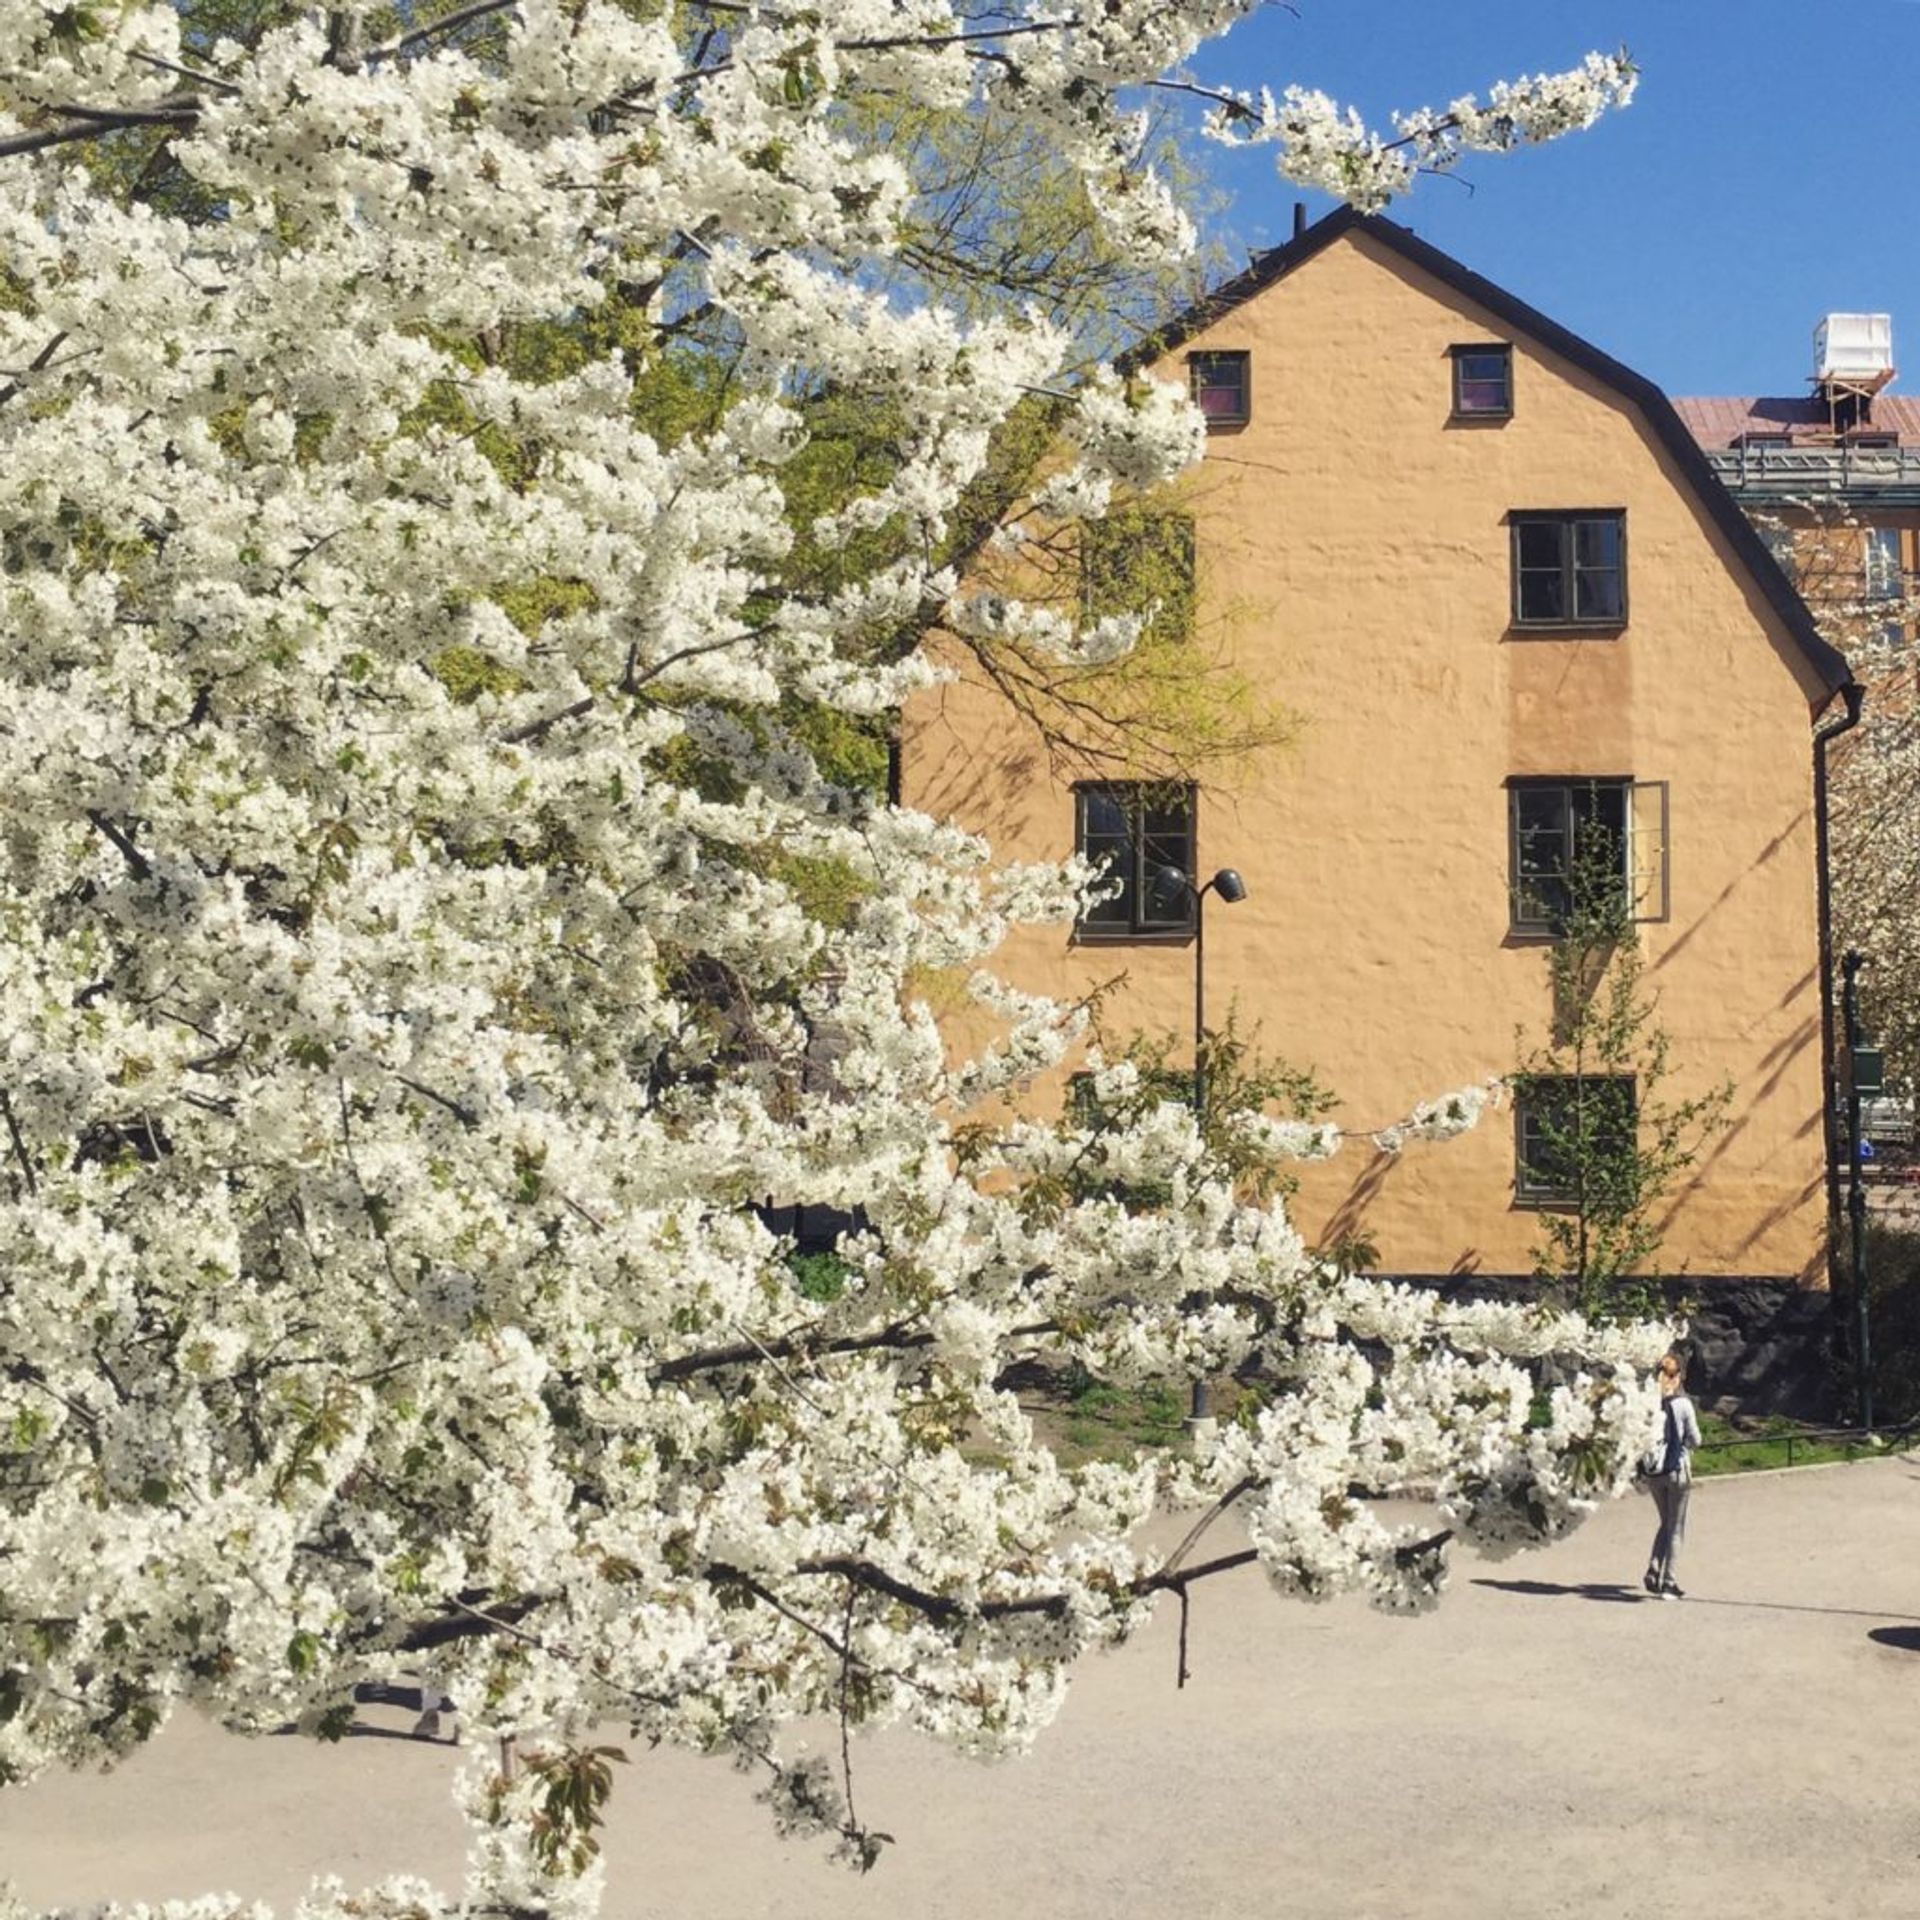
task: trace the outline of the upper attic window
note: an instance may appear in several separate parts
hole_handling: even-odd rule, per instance
[[[1493,420],[1509,418],[1513,413],[1512,350],[1508,343],[1457,345],[1450,349],[1453,373],[1453,413],[1455,418]]]
[[[1250,354],[1244,351],[1217,351],[1189,354],[1188,363],[1191,397],[1206,417],[1209,429],[1245,425],[1250,418]]]

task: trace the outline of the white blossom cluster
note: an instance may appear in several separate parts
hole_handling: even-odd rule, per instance
[[[1425,109],[1394,114],[1392,136],[1376,131],[1353,108],[1344,108],[1322,91],[1292,85],[1281,93],[1220,90],[1207,130],[1227,145],[1274,145],[1278,174],[1295,184],[1329,193],[1374,212],[1409,189],[1419,173],[1451,171],[1469,151],[1501,152],[1589,128],[1606,112],[1629,104],[1637,87],[1637,68],[1624,52],[1611,55],[1589,54],[1578,68],[1494,85],[1485,104],[1465,95],[1442,110]]]
[[[1499,1106],[1507,1091],[1505,1079],[1497,1076],[1420,1103],[1403,1119],[1371,1136],[1375,1147],[1383,1153],[1397,1154],[1412,1140],[1439,1142],[1454,1138],[1476,1126],[1487,1111]]]
[[[907,178],[840,107],[893,92],[962,104],[985,87],[1054,128],[1136,245],[1179,238],[1116,93],[1168,70],[1251,0],[1114,0],[1011,15],[998,44],[944,0],[715,11],[518,0],[470,48],[454,30],[371,44],[360,8],[300,20],[188,74],[167,6],[0,1],[0,1372],[0,1784],[128,1752],[187,1701],[240,1728],[343,1729],[357,1685],[428,1673],[470,1726],[471,1902],[559,1914],[592,1905],[595,1878],[544,1845],[539,1775],[491,1770],[501,1740],[563,1756],[605,1721],[774,1770],[776,1812],[844,1820],[778,1745],[796,1715],[910,1723],[973,1752],[1022,1749],[1057,1709],[1072,1658],[1133,1629],[1165,1584],[1137,1539],[1163,1470],[1062,1467],[1000,1380],[1036,1355],[1128,1377],[1232,1366],[1259,1344],[1281,1369],[1279,1402],[1172,1489],[1207,1498],[1252,1481],[1258,1549],[1281,1587],[1409,1603],[1438,1585],[1439,1550],[1402,1551],[1350,1489],[1437,1485],[1475,1536],[1548,1538],[1622,1475],[1611,1447],[1645,1352],[1571,1321],[1419,1303],[1318,1269],[1279,1205],[1244,1206],[1179,1111],[1153,1107],[1098,1149],[1113,1180],[1163,1182],[1166,1205],[1060,1195],[1084,1136],[995,1120],[1001,1099],[1066,1056],[1079,1016],[981,983],[1001,1044],[950,1062],[924,984],[981,965],[1017,919],[1069,911],[1083,871],[997,873],[977,841],[824,777],[795,712],[883,713],[929,676],[921,656],[877,664],[873,636],[937,618],[961,591],[936,548],[999,423],[1063,356],[1045,326],[886,303],[866,273],[910,219]],[[787,480],[816,391],[908,396],[891,473],[801,529]],[[1089,499],[1172,472],[1200,446],[1184,401],[1092,381],[1068,436]],[[111,125],[173,128],[173,154],[214,214],[195,222],[101,188],[74,133]],[[642,404],[680,317],[718,315],[735,358],[710,423],[676,434]],[[813,592],[787,591],[780,568],[802,530],[826,549],[891,526],[896,557]],[[511,338],[588,339],[616,284],[660,287],[657,339],[517,356]],[[828,1282],[794,1259],[771,1202],[854,1214]],[[318,1888],[303,1915],[433,1913],[435,1896],[398,1884],[364,1897]],[[1529,1426],[1523,1362],[1550,1350],[1575,1364],[1552,1425]]]
[[[402,1875],[365,1890],[350,1891],[335,1877],[317,1881],[287,1915],[285,1920],[435,1920],[450,1919],[457,1909],[424,1881]],[[268,1905],[227,1894],[151,1902],[103,1903],[93,1908],[70,1910],[73,1920],[274,1920]],[[0,1920],[30,1920],[29,1910],[0,1889]]]

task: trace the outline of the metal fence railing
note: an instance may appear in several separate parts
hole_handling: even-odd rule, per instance
[[[1717,1455],[1739,1450],[1783,1450],[1785,1458],[1778,1463],[1790,1467],[1812,1454],[1840,1455],[1843,1460],[1892,1454],[1920,1442],[1920,1418],[1895,1425],[1878,1425],[1871,1430],[1859,1426],[1793,1427],[1772,1431],[1758,1430],[1703,1442],[1696,1455]]]

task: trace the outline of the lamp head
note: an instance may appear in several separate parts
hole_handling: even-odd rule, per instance
[[[1248,890],[1240,873],[1235,869],[1223,868],[1214,875],[1210,885],[1222,900],[1230,904],[1241,902],[1247,897]]]
[[[1193,881],[1185,871],[1177,865],[1167,864],[1155,869],[1150,884],[1150,893],[1155,908],[1169,908],[1187,894],[1196,892]]]

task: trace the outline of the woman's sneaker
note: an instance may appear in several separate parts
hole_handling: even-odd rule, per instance
[[[1661,1599],[1679,1600],[1684,1598],[1684,1590],[1676,1583],[1670,1580],[1661,1584],[1659,1591]]]
[[[1656,1569],[1650,1567],[1643,1577],[1643,1584],[1647,1592],[1651,1595],[1658,1595],[1661,1590],[1661,1583],[1659,1575]]]

